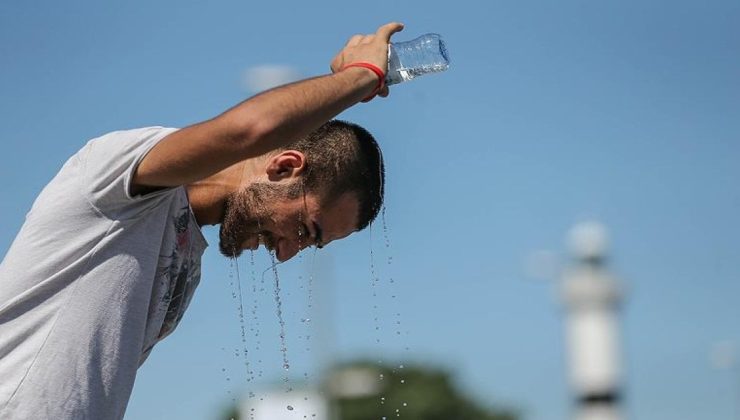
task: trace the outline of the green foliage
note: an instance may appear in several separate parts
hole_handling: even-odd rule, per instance
[[[484,407],[462,394],[455,387],[447,373],[440,371],[415,367],[394,370],[374,368],[383,376],[381,394],[376,396],[336,400],[342,420],[380,420],[384,418],[391,420],[398,418],[405,420],[515,420],[519,417],[514,412]],[[371,367],[366,364],[353,364],[353,366]]]
[[[228,407],[227,408],[219,418],[223,420],[240,420],[240,414],[237,405],[232,405]]]
[[[335,370],[362,368],[367,368],[376,372],[381,389],[379,394],[366,397],[350,398],[335,398],[332,402],[338,416],[335,420],[491,420],[517,420],[520,416],[512,410],[488,407],[472,400],[455,387],[448,373],[438,370],[428,368],[406,366],[402,369],[394,369],[380,368],[375,365],[360,362],[340,367]],[[225,420],[240,420],[236,406],[230,406],[219,417]]]

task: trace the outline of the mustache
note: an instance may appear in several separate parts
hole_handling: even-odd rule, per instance
[[[221,228],[219,235],[220,239],[219,244],[220,251],[225,257],[235,259],[241,256],[243,252],[242,245],[247,240],[253,235],[258,236],[260,243],[271,252],[275,250],[276,241],[272,233],[268,231],[248,232],[243,229],[235,232],[228,232],[222,229]]]

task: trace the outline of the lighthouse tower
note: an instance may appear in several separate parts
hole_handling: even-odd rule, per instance
[[[620,410],[622,394],[622,382],[618,315],[622,294],[618,282],[606,268],[608,241],[606,230],[601,224],[590,222],[577,225],[570,231],[569,244],[574,262],[563,272],[562,295],[566,310],[566,326],[570,382],[575,397],[574,420],[623,420]]]

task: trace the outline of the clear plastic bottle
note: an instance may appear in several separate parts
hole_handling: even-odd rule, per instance
[[[439,34],[428,33],[410,41],[389,44],[388,61],[388,72],[386,76],[386,84],[391,85],[407,81],[428,73],[446,71],[449,66],[449,57],[445,44]]]

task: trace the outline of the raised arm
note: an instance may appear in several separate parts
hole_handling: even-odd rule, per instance
[[[368,68],[352,67],[339,71],[345,65],[361,61],[372,63],[385,71],[387,67],[387,48],[391,35],[403,29],[400,23],[389,23],[379,28],[374,35],[354,35],[331,63],[333,74],[305,80],[276,88],[250,98],[213,119],[190,126],[171,134],[157,144],[140,163],[133,179],[132,192],[150,187],[168,187],[188,184],[205,178],[238,162],[283,146],[309,133],[340,113],[370,95],[378,84],[378,76]],[[388,93],[385,88],[379,94],[386,97]]]

